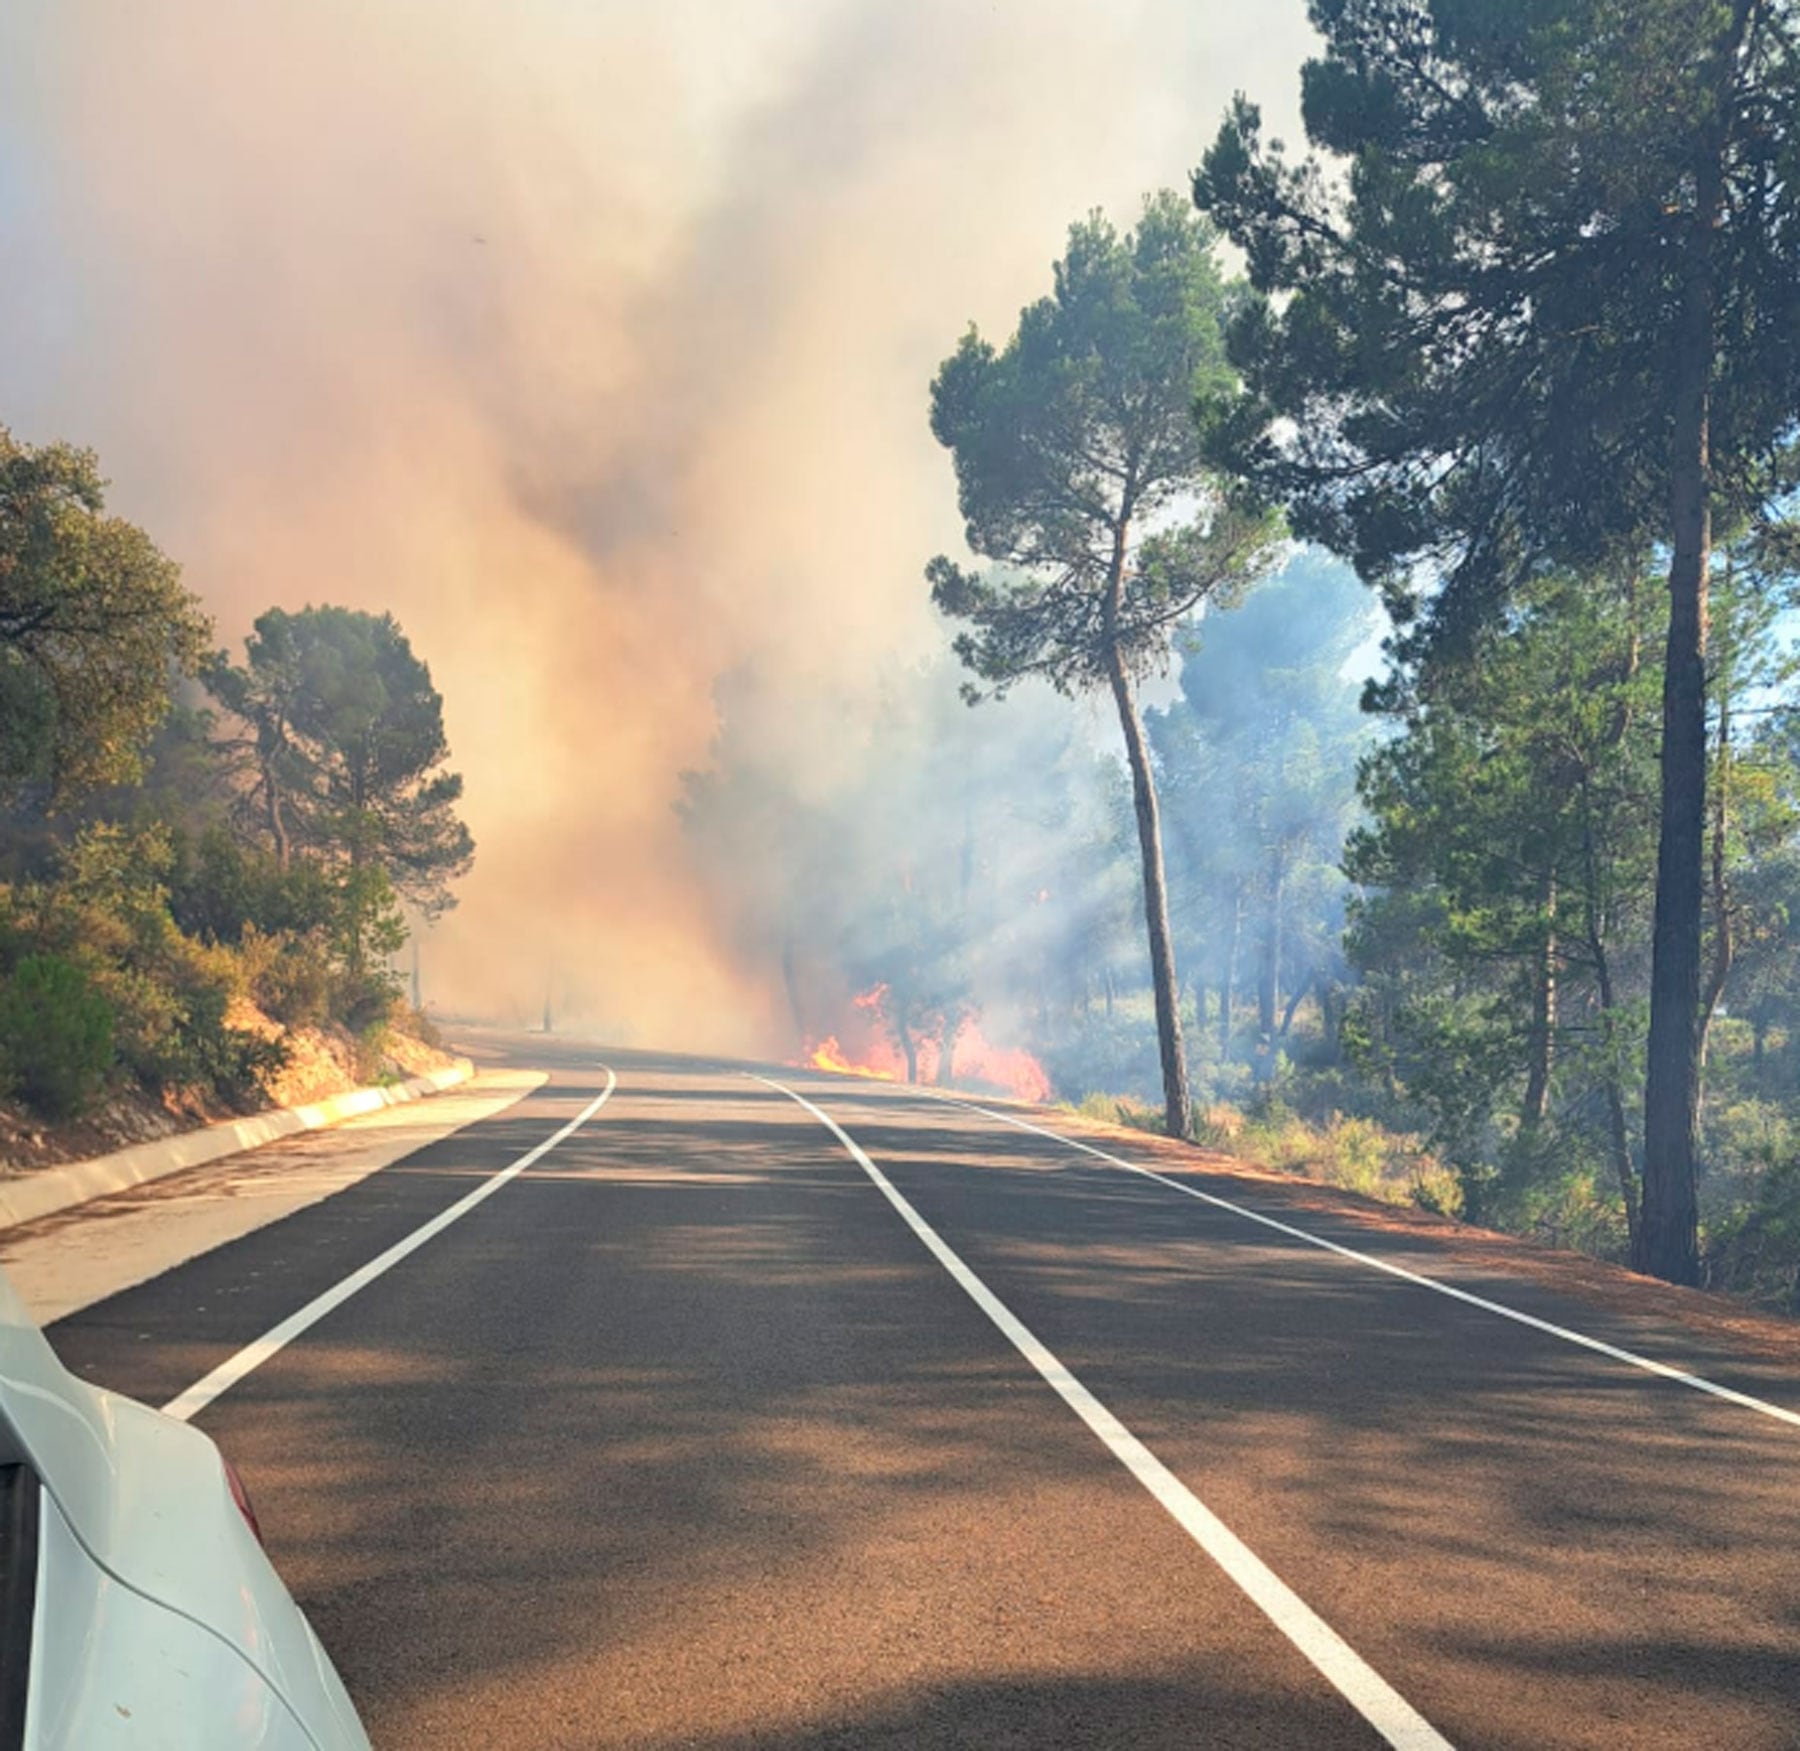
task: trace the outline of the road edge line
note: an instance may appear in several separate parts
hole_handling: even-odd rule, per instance
[[[931,1254],[1033,1368],[1217,1566],[1394,1751],[1453,1751],[1448,1741],[1109,1411],[989,1288],[902,1195],[856,1141],[828,1113],[789,1087],[752,1072],[747,1074],[801,1106],[834,1135]]]
[[[1339,1256],[1659,1377],[1799,1428],[1799,1412],[1517,1309],[1362,1251],[1325,1238],[1101,1149],[1090,1143],[959,1097],[939,1094],[934,1099],[1047,1138],[1221,1210]]]
[[[255,1339],[161,1407],[162,1414],[186,1422],[330,1313],[503,1187],[576,1132],[604,1106],[618,1085],[615,1073],[602,1064],[608,1085],[574,1119],[432,1218]]]

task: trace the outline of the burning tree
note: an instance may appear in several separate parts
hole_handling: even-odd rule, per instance
[[[1064,694],[1106,687],[1116,705],[1130,769],[1142,861],[1146,922],[1169,1131],[1188,1133],[1190,1108],[1152,763],[1135,697],[1138,679],[1166,666],[1173,625],[1208,599],[1227,599],[1271,566],[1281,533],[1275,520],[1233,507],[1205,468],[1192,408],[1230,382],[1222,334],[1237,299],[1212,257],[1213,233],[1177,195],[1152,195],[1136,230],[1120,235],[1098,212],[1071,227],[1066,255],[1054,268],[1054,293],[1023,310],[1015,336],[999,351],[971,327],[932,385],[932,432],[953,454],[968,547],[998,569],[978,575],[939,555],[926,568],[935,603],[968,626],[954,641],[958,656],[996,698],[1024,676],[1041,676]],[[964,691],[972,704],[983,692],[971,683]]]

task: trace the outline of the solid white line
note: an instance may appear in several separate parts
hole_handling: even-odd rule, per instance
[[[602,1108],[618,1084],[612,1069],[601,1066],[608,1080],[602,1092],[562,1128],[411,1233],[247,1345],[162,1407],[163,1414],[187,1421],[327,1315],[488,1198],[567,1139]]]
[[[1448,1742],[1131,1433],[987,1287],[899,1192],[853,1138],[826,1112],[785,1085],[757,1075],[756,1080],[792,1099],[832,1133],[947,1272],[1076,1414],[1205,1552],[1395,1751],[1451,1751]]]
[[[1315,1234],[1180,1181],[1085,1142],[994,1109],[942,1094],[942,1101],[1054,1141],[1291,1238],[1599,1354],[1651,1374],[1799,1428],[1800,1413],[1538,1317]]]

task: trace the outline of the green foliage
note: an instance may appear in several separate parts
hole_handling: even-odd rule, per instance
[[[1330,1112],[1318,1123],[1308,1122],[1277,1097],[1270,1097],[1241,1112],[1228,1106],[1214,1106],[1203,1117],[1197,1138],[1203,1145],[1259,1165],[1391,1204],[1406,1205],[1453,1217],[1463,1214],[1463,1189],[1458,1176],[1439,1162],[1416,1136],[1394,1131],[1371,1119]]]
[[[1185,1131],[1190,1100],[1167,910],[1154,778],[1134,695],[1134,679],[1166,662],[1172,628],[1206,599],[1227,600],[1273,563],[1280,533],[1276,519],[1233,503],[1204,470],[1191,408],[1196,395],[1219,392],[1227,375],[1221,332],[1232,298],[1213,259],[1213,236],[1174,195],[1164,192],[1148,199],[1137,229],[1121,237],[1098,212],[1072,227],[1051,295],[1026,309],[1008,345],[998,351],[971,329],[932,385],[932,432],[953,454],[968,547],[996,569],[976,574],[939,555],[926,568],[936,606],[969,626],[953,640],[958,658],[997,696],[1028,675],[1042,677],[1063,694],[1106,686],[1114,697],[1132,780],[1168,1126]]]
[[[176,923],[186,933],[211,943],[240,944],[248,933],[295,939],[330,928],[340,909],[340,897],[330,874],[315,863],[299,861],[284,869],[273,855],[254,845],[245,845],[224,825],[212,825],[196,836],[179,833],[172,835],[173,858],[169,876],[169,906]]]
[[[1214,428],[1214,449],[1288,506],[1299,531],[1346,555],[1407,614],[1459,636],[1542,558],[1586,570],[1668,528],[1672,432],[1686,291],[1704,274],[1721,313],[1710,426],[1716,515],[1724,523],[1761,510],[1784,483],[1782,456],[1800,400],[1800,287],[1788,241],[1800,217],[1800,185],[1779,167],[1793,163],[1800,89],[1793,6],[1703,0],[1320,0],[1311,9],[1325,46],[1304,71],[1306,131],[1328,160],[1294,164],[1264,136],[1257,107],[1240,98],[1196,177],[1196,200],[1245,251],[1260,298],[1244,306],[1230,348],[1249,388]],[[1724,178],[1720,214],[1702,214],[1696,176],[1711,157]],[[1415,560],[1446,560],[1447,587],[1421,600]],[[1729,44],[1748,11],[1750,36],[1737,56]]]
[[[26,447],[0,426],[0,793],[39,782],[57,802],[99,785],[131,781],[140,774],[142,748],[170,706],[170,675],[197,666],[210,629],[195,600],[180,584],[178,570],[137,527],[104,513],[104,488],[93,453],[61,444]]]
[[[244,999],[287,1025],[345,1023],[363,1034],[387,1026],[399,987],[388,963],[405,939],[401,902],[430,917],[450,904],[449,883],[468,868],[473,845],[456,812],[462,781],[446,771],[441,698],[393,619],[329,608],[263,616],[241,670],[205,653],[210,629],[173,567],[139,530],[107,514],[95,457],[64,445],[23,447],[0,427],[0,981],[17,1023],[28,1003],[57,1011],[36,1038],[8,1044],[6,1075],[39,1111],[67,1114],[115,1071],[157,1094],[249,1100],[286,1057],[285,1046],[226,1019]],[[237,716],[238,735],[226,737],[183,677],[203,669],[215,697]]]
[[[77,964],[55,954],[31,953],[19,960],[0,982],[0,1084],[10,1084],[36,1113],[50,1121],[78,1117],[99,1091],[113,1060],[113,1015],[108,1003]]]
[[[1660,544],[1668,559],[1668,601],[1658,871],[1644,1117],[1643,1219],[1632,1236],[1640,1265],[1683,1283],[1697,1273],[1696,1130],[1708,995],[1701,975],[1708,581],[1712,533],[1777,515],[1796,486],[1795,410],[1800,407],[1800,288],[1791,241],[1800,220],[1800,16],[1790,0],[1314,0],[1326,53],[1304,72],[1306,126],[1314,145],[1349,162],[1292,166],[1240,98],[1196,178],[1196,199],[1245,249],[1259,294],[1232,334],[1247,393],[1215,404],[1212,449],[1385,592],[1417,660],[1459,655],[1521,585],[1555,566],[1595,574]]]
[[[247,994],[260,1011],[276,1022],[290,1028],[322,1026],[335,1019],[344,1005],[343,976],[332,960],[329,941],[324,932],[266,934],[247,924],[237,947],[238,962]]]
[[[1616,1198],[1622,1146],[1617,1119],[1634,1105],[1655,849],[1658,668],[1646,626],[1648,589],[1632,570],[1593,578],[1544,577],[1525,589],[1507,622],[1477,631],[1465,665],[1398,664],[1374,696],[1401,731],[1366,758],[1360,782],[1371,820],[1349,836],[1344,867],[1365,890],[1352,908],[1347,951],[1366,977],[1351,1033],[1358,1060],[1369,1073],[1402,1085],[1431,1115],[1432,1144],[1463,1169],[1471,1214],[1498,1215],[1496,1198],[1561,1157],[1612,1160]],[[1509,1138],[1550,1123],[1557,1147],[1514,1147]]]
[[[927,571],[938,607],[973,628],[955,639],[961,660],[997,693],[1033,673],[1066,692],[1107,685],[1115,652],[1134,673],[1165,662],[1170,627],[1207,597],[1227,597],[1269,566],[1276,529],[1268,518],[1236,511],[1213,487],[1203,467],[1192,408],[1196,395],[1218,391],[1229,378],[1221,333],[1235,296],[1217,271],[1210,232],[1171,194],[1148,199],[1138,229],[1122,236],[1098,213],[1073,226],[1052,294],[1024,310],[1014,337],[1000,350],[971,330],[939,372],[932,389],[932,432],[953,454],[968,546],[999,569],[983,577],[939,556]]]
[[[217,656],[206,671],[207,684],[221,704],[246,726],[242,748],[253,774],[244,796],[246,820],[262,831],[278,864],[285,867],[308,854],[330,869],[378,867],[390,891],[430,918],[454,904],[449,885],[473,863],[473,839],[455,811],[463,790],[460,776],[442,769],[448,754],[440,696],[395,619],[336,607],[312,607],[295,614],[275,608],[258,618],[242,669]],[[343,891],[352,925],[368,918],[379,936],[382,908],[366,889],[350,882]],[[381,951],[376,941],[355,937],[349,949],[353,960]]]
[[[1772,1165],[1759,1182],[1754,1200],[1730,1212],[1709,1234],[1706,1253],[1708,1286],[1738,1292],[1789,1314],[1800,1315],[1800,1153],[1790,1153]]]
[[[167,881],[175,858],[166,829],[134,830],[98,824],[83,831],[64,855],[58,882],[27,885],[3,897],[8,938],[26,952],[47,952],[76,966],[110,1011],[112,1058],[147,1089],[196,1091],[235,1101],[249,1097],[285,1057],[280,1045],[226,1022],[227,1011],[244,983],[232,951],[183,935],[169,910]]]

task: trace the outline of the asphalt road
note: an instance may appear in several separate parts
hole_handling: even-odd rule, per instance
[[[811,1111],[733,1065],[609,1052],[616,1092],[581,1128],[245,1375],[197,1415],[246,1474],[276,1560],[335,1657],[379,1747],[1373,1746],[1786,1748],[1800,1744],[1800,1425],[1795,1373],[1459,1260],[1434,1241],[1204,1173],[1182,1184],[1763,1401],[1726,1400],[1321,1247],[991,1116],[897,1088],[770,1070],[844,1128],[894,1196]],[[537,1039],[516,1049],[552,1077],[526,1100],[311,1207],[58,1323],[49,1334],[69,1364],[92,1379],[161,1404],[554,1135],[606,1089],[593,1051]]]

